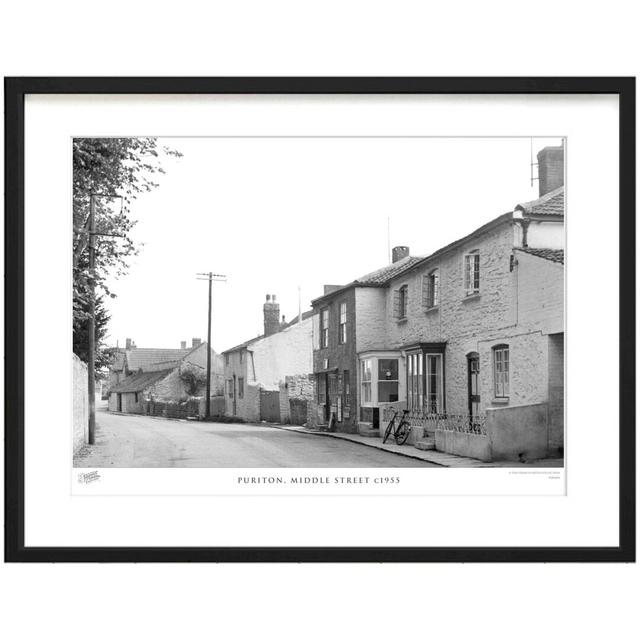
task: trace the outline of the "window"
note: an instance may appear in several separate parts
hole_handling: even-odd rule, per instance
[[[139,393],[137,392],[135,392],[135,403],[138,403],[139,399]]]
[[[228,366],[230,362],[230,358],[229,354],[225,354],[225,365],[227,365]]]
[[[508,345],[498,345],[493,349],[494,361],[494,393],[496,398],[509,398],[509,349]]]
[[[347,302],[341,302],[339,308],[339,343],[344,345],[347,341]]]
[[[345,406],[350,406],[351,402],[350,383],[350,373],[347,369],[343,373],[343,386],[344,402]]]
[[[241,399],[244,397],[244,378],[239,376],[238,381],[238,398]]]
[[[371,360],[368,359],[361,362],[361,387],[362,403],[369,403],[372,401],[371,392],[371,382],[372,364]]]
[[[397,319],[403,319],[407,317],[408,293],[408,285],[404,285],[394,292],[394,314]]]
[[[465,294],[468,296],[479,292],[480,288],[480,256],[478,252],[473,252],[464,256],[464,282]]]
[[[378,359],[378,402],[398,402],[398,359]]]
[[[239,354],[239,358],[240,364],[242,364],[244,360],[244,351],[240,351]]]
[[[233,396],[233,379],[228,379],[227,382],[227,387],[228,395],[231,399]]]
[[[439,302],[439,269],[435,269],[427,275],[423,276],[423,306],[428,309],[438,306]]]
[[[329,328],[329,309],[327,308],[322,310],[321,315],[321,348],[325,348],[328,346]]]

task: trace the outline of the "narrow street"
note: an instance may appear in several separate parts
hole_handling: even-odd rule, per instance
[[[437,467],[431,463],[402,456],[338,439],[317,437],[295,433],[268,426],[173,420],[143,416],[109,413],[101,402],[96,412],[97,432],[96,444],[92,447],[86,446],[74,460],[74,467],[104,468],[109,467],[185,467],[204,468],[281,467]]]

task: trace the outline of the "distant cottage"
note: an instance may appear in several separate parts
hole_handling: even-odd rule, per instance
[[[155,401],[181,401],[191,397],[202,397],[206,391],[206,365],[208,344],[194,337],[191,349],[186,349],[186,342],[181,343],[181,349],[138,348],[132,340],[127,339],[126,350],[117,352],[110,371],[109,410],[113,411],[133,413],[144,413],[144,402]],[[222,357],[211,349],[211,396],[222,395],[224,387]]]

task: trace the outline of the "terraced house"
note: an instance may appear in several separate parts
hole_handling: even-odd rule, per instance
[[[387,279],[384,287],[369,289],[358,305],[356,318],[360,428],[376,430],[391,407],[407,407],[415,419],[436,430],[437,416],[460,416],[459,425],[481,426],[487,410],[503,409],[514,425],[525,424],[532,413],[545,422],[548,453],[563,451],[564,326],[564,199],[562,147],[548,147],[540,152],[540,198],[521,204],[453,243],[413,262]]]
[[[402,246],[393,248],[393,263],[360,277],[346,285],[325,285],[323,296],[312,301],[313,313],[313,367],[315,390],[315,410],[310,421],[316,425],[323,425],[340,431],[355,432],[360,422],[374,419],[371,402],[372,387],[358,383],[358,353],[369,346],[371,332],[378,334],[384,331],[384,316],[380,314],[372,301],[378,300],[381,292],[394,277],[404,272],[418,262],[421,258],[409,256],[409,247]],[[390,373],[394,378],[381,391],[387,401],[398,400],[397,368]]]

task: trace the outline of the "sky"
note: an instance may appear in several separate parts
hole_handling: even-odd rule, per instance
[[[226,282],[213,283],[212,346],[218,353],[262,333],[262,308],[266,294],[277,295],[281,314],[291,321],[298,313],[300,292],[302,311],[309,310],[311,300],[323,294],[323,284],[343,284],[389,263],[389,246],[408,245],[412,255],[428,255],[524,202],[538,197],[538,181],[530,182],[531,149],[534,155],[544,146],[561,144],[557,138],[160,138],[158,142],[181,152],[182,158],[165,157],[158,188],[133,200],[130,216],[137,221],[131,237],[142,246],[125,276],[108,280],[117,297],[106,302],[111,316],[106,343],[123,346],[129,337],[140,347],[176,348],[195,337],[207,339],[207,283],[197,279],[197,273],[210,271],[226,276]]]

